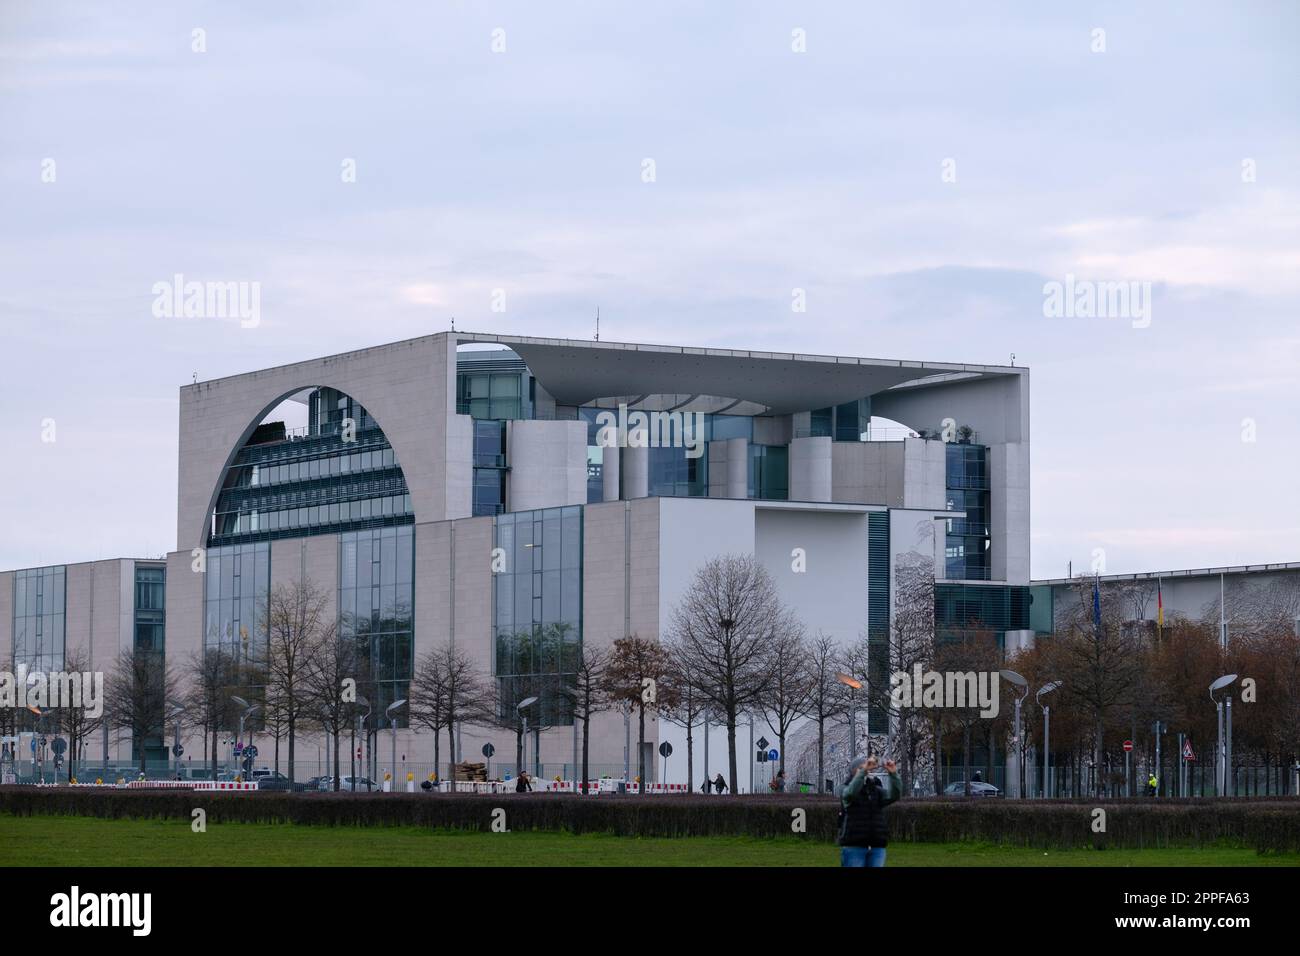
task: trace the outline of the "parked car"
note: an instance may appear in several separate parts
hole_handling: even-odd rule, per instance
[[[354,789],[358,792],[367,792],[367,790],[378,790],[382,789],[380,785],[364,776],[353,777],[349,774],[340,778],[339,790],[350,792]],[[325,791],[334,791],[333,777],[321,777],[318,789]],[[353,784],[355,778],[355,789]]]
[[[1002,795],[1000,789],[988,783],[975,781],[969,783],[971,797],[997,797]],[[967,783],[963,781],[955,781],[947,786],[943,792],[945,796],[965,796]]]

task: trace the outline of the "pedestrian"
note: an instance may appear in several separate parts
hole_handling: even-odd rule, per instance
[[[715,789],[718,794],[722,794],[728,789],[728,785],[720,771],[716,777],[713,783]]]
[[[779,793],[785,792],[786,786],[785,774],[783,770],[778,772],[776,776],[772,781],[769,788],[774,792]]]
[[[532,792],[532,787],[529,775],[526,771],[521,771],[516,783],[516,793]]]
[[[1157,794],[1158,786],[1158,780],[1153,771],[1149,776],[1147,783],[1147,787],[1148,795],[1153,797]]]
[[[706,776],[701,785],[700,789],[702,793],[707,794],[710,792],[712,785],[712,781]]]
[[[893,760],[886,760],[884,766],[888,776],[884,784],[872,771],[879,765],[875,757],[857,757],[850,767],[849,777],[840,791],[841,807],[837,841],[841,847],[841,867],[884,867],[889,833],[884,809],[902,796],[902,786]]]
[[[982,782],[982,775],[981,771],[977,769],[974,772],[972,780],[977,783]]]

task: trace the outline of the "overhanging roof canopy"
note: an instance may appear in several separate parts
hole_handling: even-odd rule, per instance
[[[541,385],[561,404],[582,405],[609,396],[670,393],[726,396],[766,405],[772,414],[786,414],[841,404],[911,382],[921,386],[959,380],[1022,374],[1019,368],[652,345],[462,333],[457,333],[458,343],[498,343],[518,352]]]

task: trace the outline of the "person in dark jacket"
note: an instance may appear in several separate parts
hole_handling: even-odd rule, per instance
[[[519,793],[529,792],[533,789],[527,772],[521,772],[517,780],[516,787],[516,792]]]
[[[723,794],[728,788],[728,784],[720,771],[714,781],[714,786],[718,794]]]
[[[706,776],[700,787],[701,793],[707,794],[712,790],[712,781]]]
[[[874,757],[859,757],[851,764],[848,779],[840,789],[841,807],[839,832],[837,841],[841,847],[841,865],[845,867],[884,867],[888,834],[885,807],[899,799],[902,792],[901,781],[896,772],[896,763],[888,759],[884,765],[888,775],[884,784],[873,772],[879,764]]]

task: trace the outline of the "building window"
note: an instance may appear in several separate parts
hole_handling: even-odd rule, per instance
[[[414,517],[406,481],[391,444],[368,413],[351,398],[333,389],[319,388],[308,395],[309,425],[299,433],[285,429],[283,422],[262,423],[227,470],[213,515],[208,547],[413,523]]]
[[[540,700],[529,709],[529,721],[535,726],[572,725],[572,717],[561,689],[573,680],[582,644],[582,545],[583,511],[577,506],[504,514],[495,519],[494,544],[506,553],[506,570],[493,575],[494,674],[498,682],[501,718],[513,722],[518,702],[534,695]]]
[[[165,631],[165,567],[135,564],[134,646],[136,650],[161,654],[165,651],[164,641]]]
[[[525,417],[522,386],[523,374],[516,372],[481,372],[474,371],[457,373],[457,411],[461,414],[467,414],[476,419],[489,420],[513,420]]]
[[[749,497],[764,500],[788,500],[788,447],[749,444],[749,468],[748,489]]]
[[[485,420],[476,420],[474,424],[473,443],[473,455],[472,512],[474,516],[493,515],[501,513],[505,507],[505,473],[507,469],[506,444],[506,425],[505,421]]]
[[[408,698],[414,663],[413,622],[414,581],[414,528],[408,525],[348,532],[339,536],[339,639],[356,641],[359,663],[359,683],[367,689],[363,693],[371,702],[372,714],[381,715],[392,702]],[[398,727],[408,726],[405,707],[396,718]]]
[[[20,664],[30,672],[46,673],[64,670],[66,639],[66,566],[53,566],[43,568],[20,570],[13,573],[13,664],[15,671]]]
[[[210,548],[206,556],[204,647],[208,650],[220,650],[239,666],[256,666],[265,661],[267,642],[264,614],[270,587],[270,543],[261,542]]]
[[[987,446],[956,442],[945,445],[946,463],[946,510],[966,512],[966,518],[947,519],[945,531],[945,564],[944,577],[951,580],[987,580],[991,578],[990,497]]]

